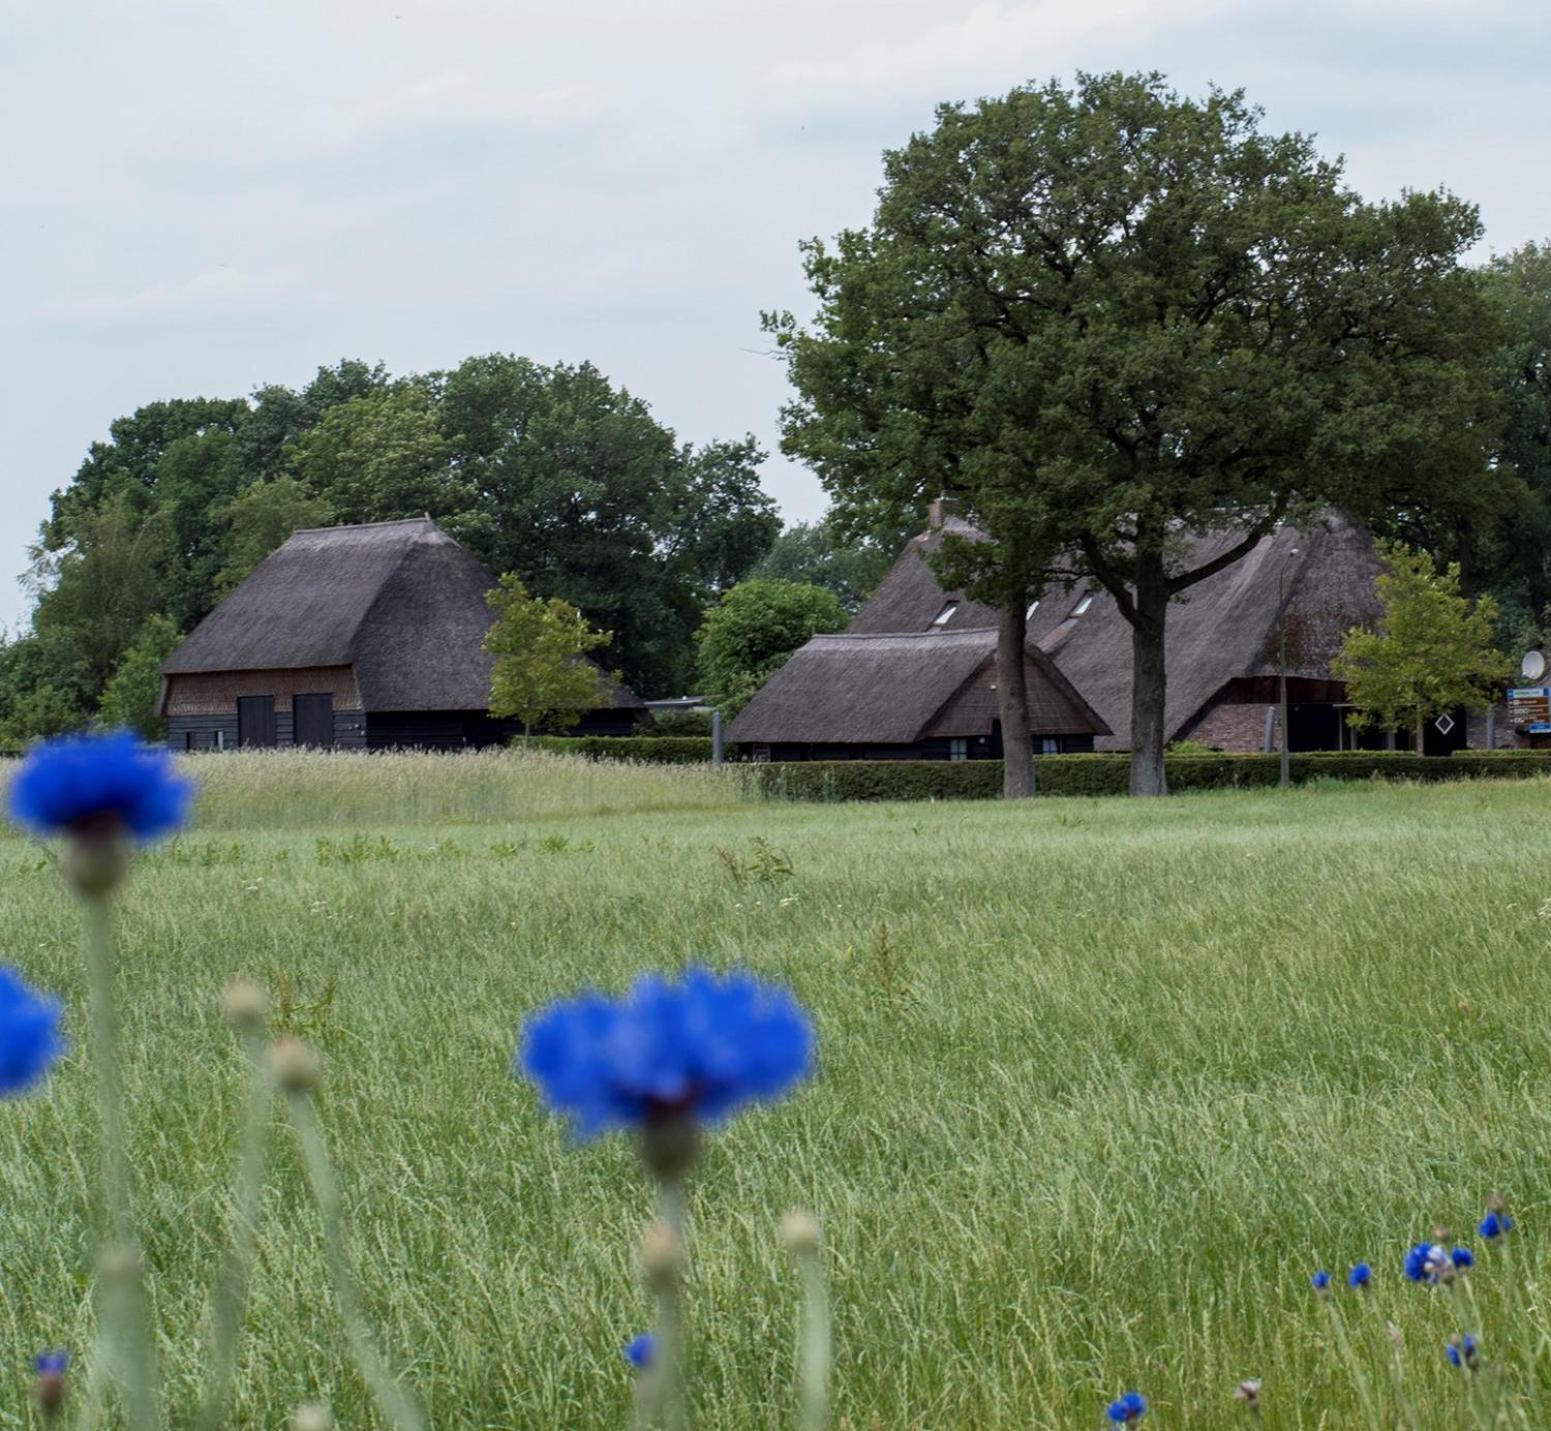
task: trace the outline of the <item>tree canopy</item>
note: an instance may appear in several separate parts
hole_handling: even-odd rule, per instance
[[[1494,646],[1495,600],[1487,595],[1472,602],[1461,594],[1458,563],[1439,570],[1431,556],[1394,543],[1384,549],[1384,569],[1377,582],[1382,611],[1377,630],[1352,629],[1331,668],[1346,683],[1348,700],[1355,706],[1352,724],[1390,730],[1411,727],[1418,753],[1422,753],[1425,721],[1461,707],[1478,707],[1495,698],[1513,666]]]
[[[31,630],[12,642],[0,667],[0,736],[77,724],[95,710],[111,677],[153,615],[185,633],[297,527],[430,515],[497,572],[515,572],[530,589],[572,602],[588,621],[612,633],[604,657],[633,686],[656,693],[684,689],[694,675],[694,632],[706,607],[761,560],[781,528],[773,503],[759,488],[757,469],[764,456],[752,437],[691,446],[657,420],[646,405],[588,364],[550,366],[500,354],[470,358],[454,369],[396,379],[379,366],[348,360],[324,369],[299,390],[270,384],[246,399],[182,399],[152,403],[111,424],[107,440],[93,444],[73,480],[56,493],[33,553],[31,580],[37,599]]]
[[[847,623],[847,613],[834,593],[816,586],[777,580],[751,580],[728,590],[708,615],[697,636],[699,667],[705,698],[729,717],[736,714],[791,655],[814,634],[840,631]]]
[[[1158,76],[1111,74],[1014,90],[1006,97],[938,108],[936,126],[888,154],[873,225],[804,247],[806,273],[819,305],[811,326],[769,314],[798,396],[783,413],[783,448],[814,466],[849,529],[872,529],[940,494],[961,497],[992,540],[972,559],[1012,628],[1034,582],[1055,574],[1096,581],[1110,592],[1133,629],[1133,791],[1163,793],[1164,629],[1169,603],[1245,554],[1281,519],[1329,502],[1364,520],[1405,508],[1452,509],[1475,498],[1488,477],[1491,317],[1480,280],[1459,262],[1480,231],[1475,209],[1446,193],[1409,193],[1392,202],[1365,203],[1303,134],[1267,134],[1241,93],[1212,90],[1202,100],[1180,97]],[[1179,533],[1222,529],[1236,536],[1212,562],[1192,568],[1181,561]]]
[[[607,634],[592,630],[575,607],[560,599],[531,596],[514,574],[506,573],[486,597],[497,616],[484,641],[485,650],[498,656],[492,674],[490,713],[500,717],[515,717],[523,723],[525,739],[534,728],[573,726],[583,712],[603,702],[605,678],[587,654],[608,642]]]

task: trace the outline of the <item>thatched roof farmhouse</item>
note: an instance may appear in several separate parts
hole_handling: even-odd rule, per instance
[[[784,664],[729,726],[728,739],[749,755],[762,759],[931,758],[999,758],[1001,754],[995,629],[858,632],[816,636]],[[1045,654],[1030,645],[1025,662],[1031,725],[1038,750],[1092,750],[1094,737],[1109,728]]]
[[[487,714],[493,659],[481,646],[494,615],[484,598],[495,582],[487,567],[427,518],[296,531],[186,638],[164,665],[160,712],[167,718],[170,744],[179,749],[288,745],[452,748],[501,742],[516,728]],[[646,712],[634,692],[609,681],[604,702],[584,716],[578,731],[626,734]]]
[[[1275,529],[1243,559],[1197,585],[1168,610],[1166,740],[1191,739],[1224,750],[1258,751],[1279,738],[1267,718],[1276,701],[1279,637],[1285,627],[1292,749],[1349,747],[1354,736],[1343,720],[1344,687],[1330,676],[1330,663],[1347,629],[1376,619],[1379,560],[1367,532],[1333,513],[1323,519]],[[866,639],[908,638],[889,673],[876,666],[867,708],[886,709],[897,703],[914,712],[916,688],[940,689],[960,671],[943,638],[979,639],[993,652],[996,611],[940,586],[927,559],[950,533],[977,540],[980,532],[936,503],[931,527],[911,542],[842,637],[817,638],[791,659],[805,699],[790,699],[784,667],[730,729],[741,748],[756,740],[772,749],[815,738],[804,708],[825,709],[815,689],[819,658],[836,668],[841,658],[819,643],[845,641],[856,651]],[[1108,593],[1098,586],[1049,585],[1029,610],[1028,637],[1043,673],[1055,671],[1097,716],[1091,749],[1128,750],[1132,668],[1131,628]],[[1240,539],[1231,529],[1181,538],[1175,561],[1194,568]],[[1450,740],[1433,731],[1428,738],[1453,746],[1463,742],[1463,721]],[[941,677],[926,674],[940,660],[946,669]],[[1063,738],[1054,749],[1086,748]]]

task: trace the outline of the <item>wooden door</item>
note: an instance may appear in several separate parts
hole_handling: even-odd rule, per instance
[[[251,696],[238,698],[238,747],[273,747],[277,744],[274,702],[274,696]]]
[[[328,693],[309,693],[293,696],[294,742],[297,746],[331,748],[334,744],[332,696]]]

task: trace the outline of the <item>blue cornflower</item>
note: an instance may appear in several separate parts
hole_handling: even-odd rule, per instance
[[[1464,1271],[1473,1267],[1475,1260],[1472,1252],[1467,1247],[1457,1246],[1451,1250],[1450,1257],[1453,1266],[1458,1270]]]
[[[1147,1404],[1143,1396],[1138,1392],[1132,1391],[1126,1393],[1109,1404],[1106,1414],[1109,1421],[1119,1423],[1128,1423],[1139,1420],[1146,1412]]]
[[[1436,1283],[1442,1270],[1451,1265],[1447,1249],[1438,1244],[1425,1242],[1413,1245],[1405,1255],[1403,1262],[1404,1275],[1410,1280],[1418,1282]]]
[[[12,820],[41,834],[111,834],[123,832],[145,841],[171,832],[184,823],[193,785],[178,775],[167,752],[146,747],[131,731],[117,731],[105,735],[64,737],[42,743],[26,759],[10,785],[9,810]]]
[[[1355,1290],[1365,1289],[1370,1285],[1372,1277],[1372,1268],[1365,1262],[1360,1262],[1352,1267],[1348,1274],[1347,1280],[1349,1287]]]
[[[1451,1337],[1445,1348],[1447,1360],[1457,1368],[1473,1368],[1477,1360],[1478,1350],[1475,1338],[1468,1334]]]
[[[1310,1280],[1315,1291],[1322,1294],[1327,1293],[1331,1282],[1331,1277],[1328,1271],[1320,1270],[1315,1272]]]
[[[1482,1220],[1478,1227],[1478,1233],[1484,1239],[1489,1241],[1494,1240],[1511,1230],[1514,1224],[1511,1218],[1505,1213],[1490,1211]]]
[[[0,1096],[12,1096],[26,1091],[38,1082],[66,1048],[58,1028],[62,1010],[58,1000],[36,993],[12,970],[0,966]]]
[[[70,1354],[62,1349],[38,1354],[34,1359],[34,1368],[38,1375],[61,1375],[69,1368]]]
[[[622,1351],[625,1361],[637,1370],[645,1370],[650,1364],[656,1352],[656,1337],[651,1333],[647,1332],[639,1334],[624,1344]]]
[[[675,983],[654,975],[640,978],[626,995],[614,1000],[590,990],[537,1012],[524,1026],[515,1067],[536,1082],[547,1106],[571,1119],[578,1137],[588,1138],[614,1127],[652,1128],[672,1123],[716,1122],[751,1102],[779,1097],[812,1071],[814,1034],[807,1015],[789,991],[737,971],[721,976],[696,966]]]

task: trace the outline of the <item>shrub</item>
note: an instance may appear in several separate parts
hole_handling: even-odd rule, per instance
[[[664,736],[583,736],[579,737],[535,737],[530,744],[535,748],[598,760],[621,760],[665,764],[694,764],[711,762],[713,741],[708,737]]]
[[[769,798],[820,801],[996,798],[1001,790],[1002,762],[989,761],[866,761],[773,763],[752,767],[758,790]],[[1403,752],[1313,752],[1291,756],[1290,777],[1298,785],[1316,780],[1401,779],[1432,781],[1477,777],[1510,778],[1551,774],[1551,751],[1462,751],[1449,758],[1423,757]],[[1169,754],[1165,760],[1170,791],[1273,787],[1279,782],[1280,762],[1277,754]],[[1084,797],[1127,794],[1130,757],[1124,753],[1036,757],[1036,782],[1039,795]]]
[[[658,738],[711,737],[713,717],[710,711],[678,710],[656,713],[639,727],[638,734],[645,737]]]

